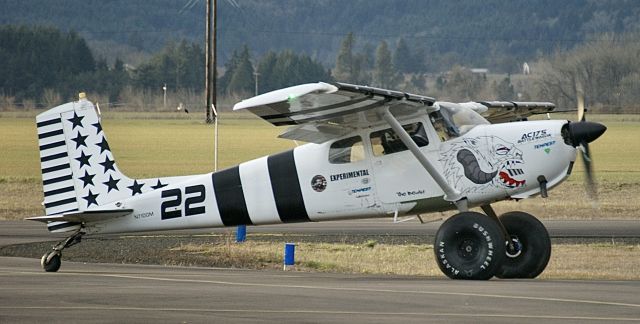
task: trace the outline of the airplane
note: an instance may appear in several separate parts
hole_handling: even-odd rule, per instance
[[[515,210],[498,216],[490,205],[494,202],[548,196],[548,190],[558,185],[570,175],[578,152],[582,151],[589,167],[588,144],[605,132],[606,126],[596,122],[559,120],[527,121],[530,115],[555,112],[555,105],[547,102],[512,102],[500,101],[455,103],[438,101],[430,97],[354,84],[317,82],[284,88],[241,101],[233,106],[234,111],[249,111],[275,126],[290,126],[278,137],[307,143],[284,152],[259,158],[216,172],[187,176],[132,179],[123,174],[116,164],[94,105],[85,98],[53,108],[38,115],[37,123],[46,215],[27,219],[45,223],[51,233],[71,233],[42,257],[41,264],[47,273],[60,270],[62,250],[80,242],[84,235],[338,220],[345,219],[406,216],[453,210],[458,212],[439,226],[434,243],[434,257],[441,271],[451,279],[536,278],[545,268],[551,255],[551,243],[545,226],[531,214]],[[479,207],[482,212],[470,210]]]

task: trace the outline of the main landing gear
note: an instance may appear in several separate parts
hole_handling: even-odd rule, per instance
[[[62,250],[66,248],[74,245],[81,242],[81,238],[85,233],[80,230],[72,235],[53,246],[52,251],[47,253],[42,256],[41,260],[41,264],[43,268],[46,272],[57,272],[61,265]]]
[[[534,278],[542,272],[548,263],[551,252],[551,242],[547,231],[541,222],[531,215],[523,212],[509,212],[497,217],[489,205],[482,208],[488,215],[475,212],[462,212],[453,216],[444,222],[437,232],[434,247],[435,257],[439,267],[444,274],[453,279],[487,280],[494,276],[501,278]]]

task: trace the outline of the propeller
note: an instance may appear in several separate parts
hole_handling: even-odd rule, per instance
[[[585,179],[588,197],[596,201],[597,199],[597,186],[594,178],[593,165],[588,143],[589,143],[596,139],[606,131],[606,127],[600,123],[588,122],[587,123],[585,114],[584,93],[579,83],[576,83],[577,104],[578,122],[569,124],[569,130],[571,141],[574,147],[579,147],[584,165],[585,169]]]
[[[592,199],[597,201],[597,186],[594,179],[593,170],[593,165],[591,157],[588,143],[583,139],[580,144],[580,149],[582,153],[582,160],[584,165],[585,171],[585,179],[588,197]],[[584,94],[581,88],[579,89],[577,96],[578,122],[586,122],[584,99]]]

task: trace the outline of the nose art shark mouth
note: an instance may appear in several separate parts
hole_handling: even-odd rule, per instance
[[[503,169],[499,173],[499,179],[502,184],[510,188],[517,188],[523,186],[526,182],[526,180],[517,180],[512,177],[525,174],[522,169],[515,168],[511,168],[512,164],[517,164],[517,162],[514,163],[507,163]]]

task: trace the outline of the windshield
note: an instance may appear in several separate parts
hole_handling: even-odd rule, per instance
[[[449,103],[439,103],[440,111],[448,126],[447,128],[450,132],[449,136],[454,137],[463,135],[473,128],[478,125],[490,124],[485,118],[473,110],[467,107],[463,107],[457,104]]]

